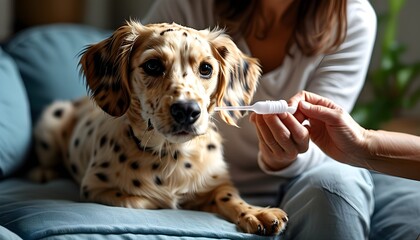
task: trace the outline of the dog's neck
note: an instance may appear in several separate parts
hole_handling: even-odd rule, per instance
[[[162,137],[155,133],[154,129],[149,127],[142,129],[138,129],[129,125],[128,134],[129,136],[137,146],[140,151],[149,152],[162,157],[167,155],[167,154],[166,147],[167,149],[169,143],[162,138]]]

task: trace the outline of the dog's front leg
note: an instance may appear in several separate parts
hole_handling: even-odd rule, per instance
[[[203,210],[216,213],[221,215],[232,222],[237,224],[243,231],[260,235],[276,235],[282,232],[284,229],[288,220],[287,215],[285,212],[278,208],[264,208],[250,205],[241,198],[236,188],[229,184],[228,184],[217,187],[210,195],[208,203],[203,206]]]

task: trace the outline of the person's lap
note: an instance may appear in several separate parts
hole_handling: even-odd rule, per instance
[[[285,239],[363,239],[367,238],[370,228],[370,217],[373,211],[373,185],[371,177],[368,171],[332,161],[323,164],[301,175],[289,183],[285,192],[281,199],[280,205],[289,215],[289,223],[284,235]]]
[[[374,191],[375,205],[374,212],[371,219],[371,224],[370,239],[374,240],[379,239],[383,240],[388,239],[418,239],[420,236],[420,181],[417,181],[394,177],[372,172],[372,176],[374,185]]]

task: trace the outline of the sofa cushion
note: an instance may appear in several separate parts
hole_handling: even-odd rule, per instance
[[[255,235],[242,233],[235,225],[214,214],[196,211],[178,210],[155,210],[133,209],[107,206],[99,204],[78,202],[78,188],[71,180],[57,180],[44,184],[37,184],[16,179],[8,179],[0,183],[0,224],[24,239],[271,239],[267,237],[260,237]]]
[[[15,240],[20,240],[23,238],[21,238],[12,232],[5,228],[1,226],[0,227],[0,239]]]
[[[31,108],[31,114],[34,124],[43,108],[54,100],[61,99],[72,99],[86,95],[86,89],[83,78],[79,73],[78,64],[80,58],[79,54],[87,45],[95,43],[109,36],[111,32],[96,29],[88,26],[59,24],[57,25],[49,25],[28,29],[18,34],[5,45],[5,51],[9,53],[14,59],[18,67],[27,90]]]
[[[30,144],[31,132],[31,123],[29,109],[29,105],[21,78],[13,59],[9,56],[0,48],[0,179],[9,175],[23,163],[25,155]]]

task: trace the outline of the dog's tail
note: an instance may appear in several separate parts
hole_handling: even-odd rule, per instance
[[[61,174],[59,170],[63,167],[63,160],[66,156],[68,150],[68,146],[76,120],[76,108],[74,103],[70,101],[56,101],[46,108],[41,115],[34,128],[35,151],[39,165],[30,172],[29,177],[32,180],[39,182],[45,182],[59,177]]]

